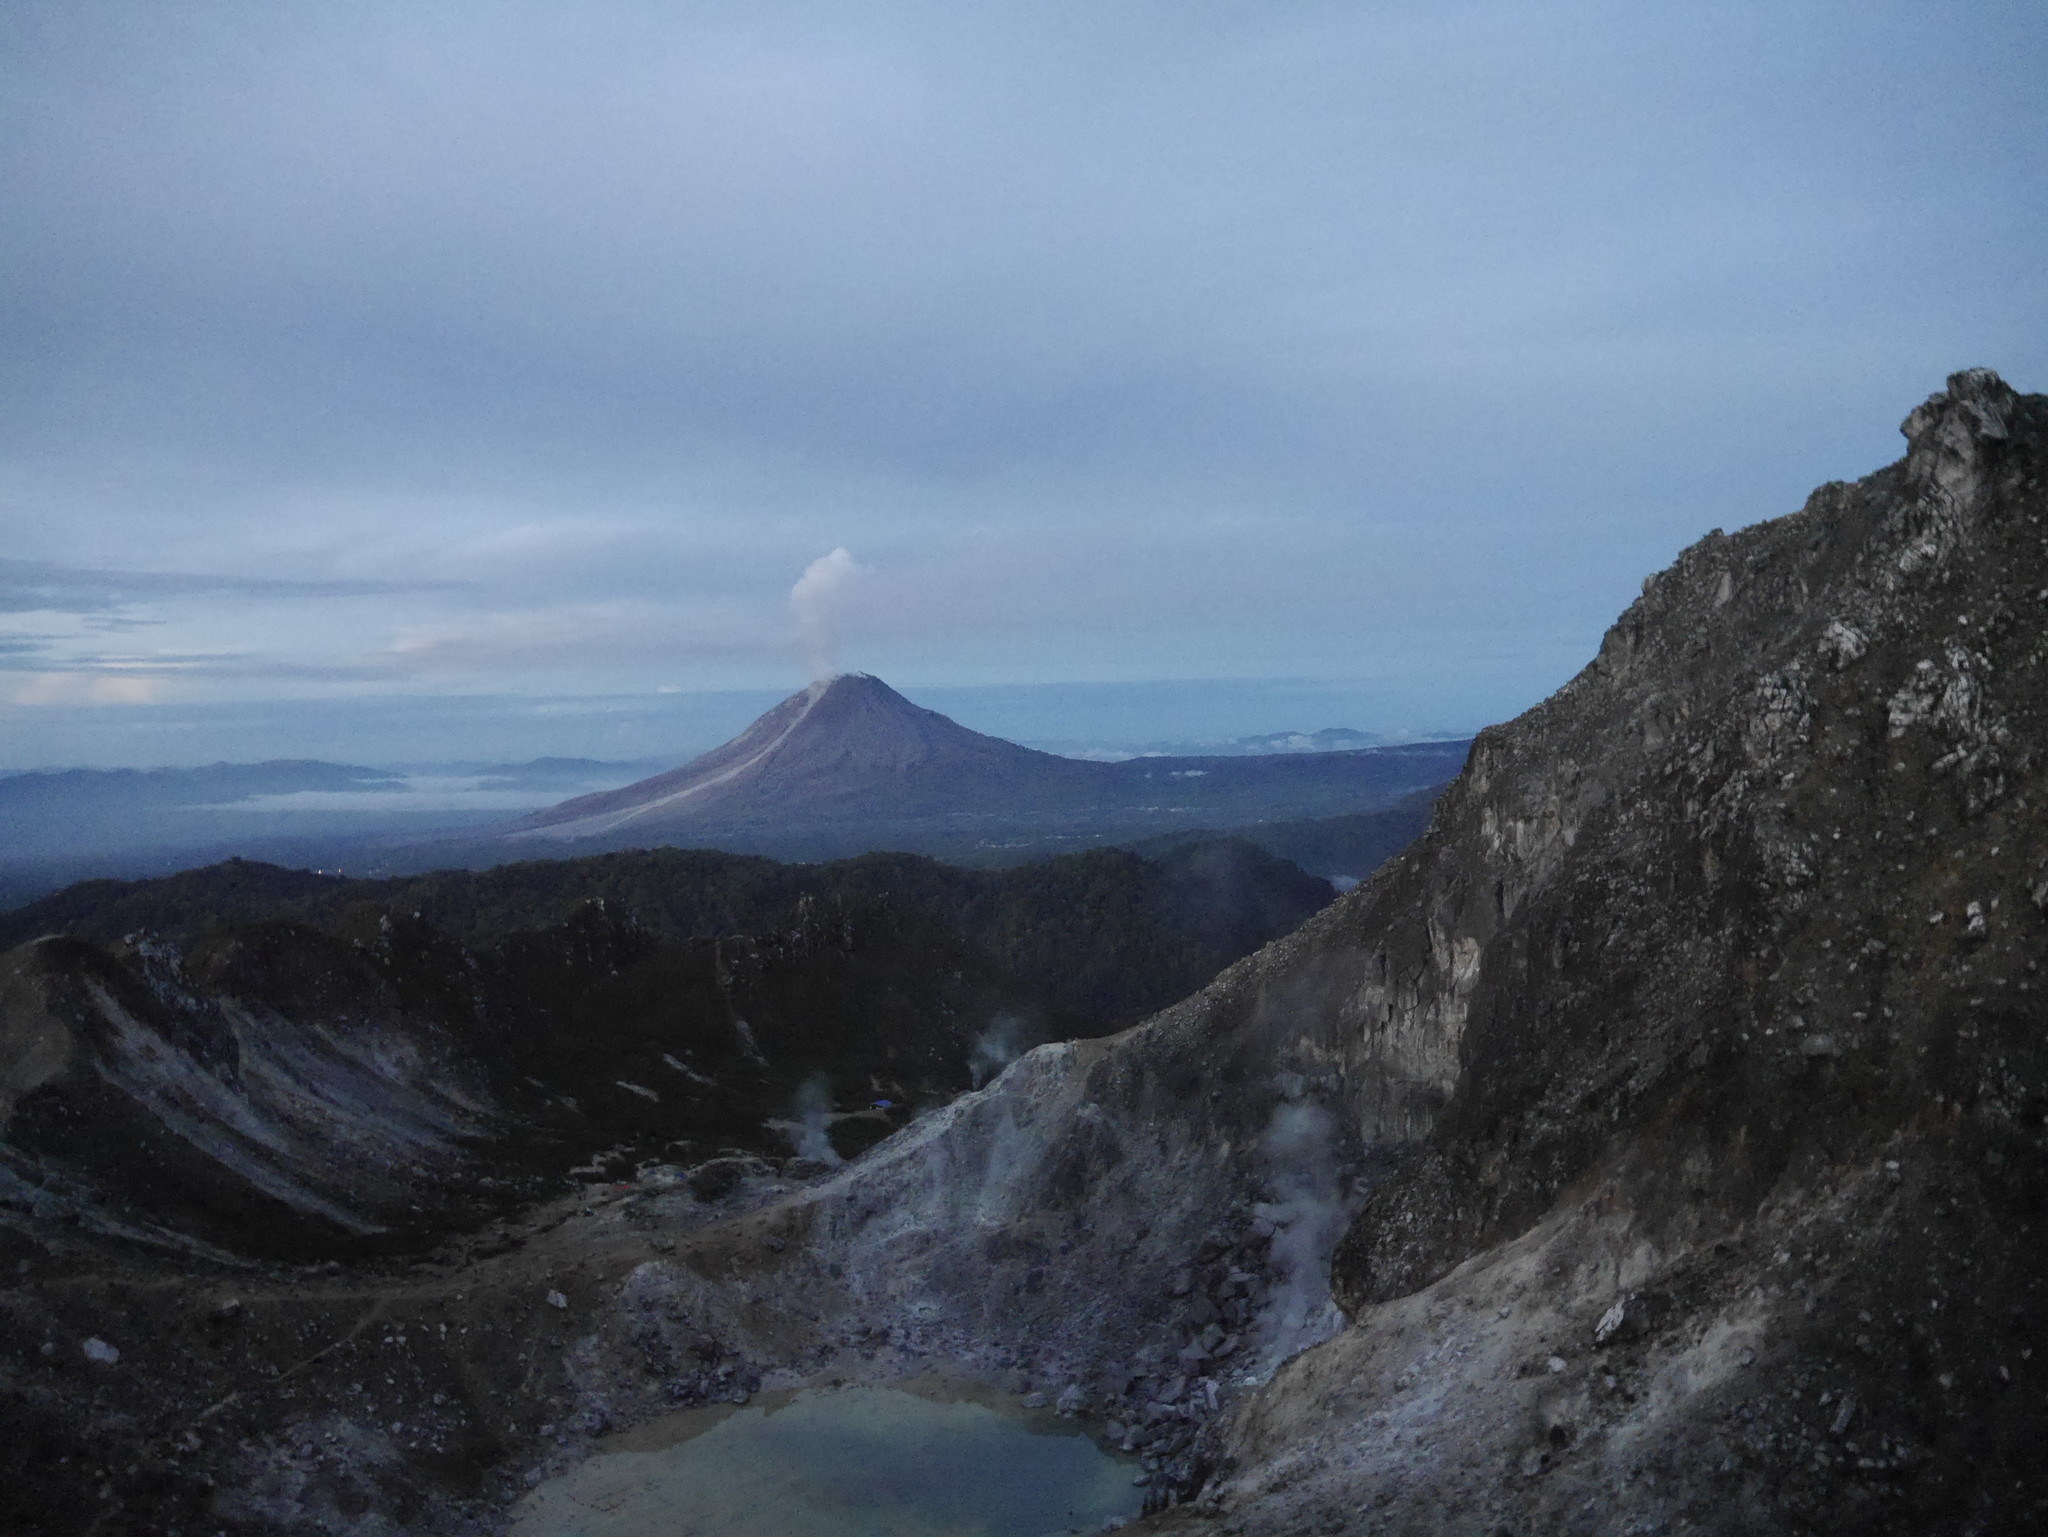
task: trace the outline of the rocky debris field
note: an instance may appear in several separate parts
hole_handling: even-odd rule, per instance
[[[659,941],[617,911],[593,904],[557,928],[470,951],[419,920],[376,915],[357,938],[281,923],[223,929],[182,948],[140,937],[109,947],[61,937],[35,941],[0,959],[0,1003],[12,1064],[0,1165],[0,1207],[211,1257],[342,1258],[409,1252],[583,1178],[721,1150],[845,1157],[973,1082],[977,1043],[1003,1020],[1011,1056],[1052,1027],[1043,1006],[947,935],[889,913],[805,908],[779,933],[681,945]]]
[[[7,1228],[6,1407],[44,1530],[488,1531],[529,1484],[666,1406],[796,1383],[909,1375],[934,1361],[1072,1409],[1144,1457],[1149,1532],[2024,1533],[2047,1523],[2048,1222],[2048,775],[2048,402],[1972,370],[1907,418],[1908,457],[1857,484],[1823,487],[1798,514],[1694,545],[1617,623],[1591,666],[1547,703],[1482,737],[1423,838],[1370,881],[1189,998],[1116,1037],[1045,1044],[836,1169],[735,1151],[519,1209],[441,1252],[306,1270],[154,1255],[86,1225]]]
[[[718,1210],[786,1188],[763,1160],[710,1204],[668,1170],[633,1184],[597,1185],[506,1219],[420,1259],[303,1265],[179,1266],[114,1251],[89,1236],[41,1245],[7,1234],[4,1347],[9,1365],[9,1439],[30,1452],[11,1481],[8,1519],[13,1530],[215,1530],[484,1529],[528,1484],[523,1476],[608,1427],[579,1402],[569,1356],[595,1314],[634,1268],[658,1261]],[[760,1368],[707,1335],[687,1340],[662,1377],[662,1399],[679,1404],[746,1392],[758,1385]]]
[[[1243,1368],[1253,1366],[1275,1273],[1271,1223],[1253,1215],[1235,1242],[1205,1241],[1154,1299],[1157,1319],[1124,1361],[1068,1371],[1009,1346],[964,1335],[937,1308],[914,1303],[893,1319],[835,1303],[832,1250],[807,1231],[801,1207],[825,1195],[830,1173],[810,1160],[728,1156],[690,1167],[658,1166],[496,1220],[418,1257],[289,1264],[170,1262],[80,1231],[39,1243],[0,1229],[7,1280],[0,1346],[9,1365],[9,1436],[29,1454],[9,1493],[10,1531],[491,1531],[527,1489],[592,1452],[605,1434],[671,1408],[745,1401],[765,1387],[897,1380],[942,1368],[1089,1421],[1107,1443],[1136,1455],[1159,1500],[1186,1481]]]

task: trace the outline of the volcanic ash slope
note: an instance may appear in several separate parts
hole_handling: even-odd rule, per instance
[[[617,1317],[583,1346],[586,1394],[630,1415],[667,1317],[716,1318],[786,1365],[849,1345],[943,1351],[1013,1369],[1119,1423],[1154,1471],[1160,1531],[1981,1531],[2039,1529],[2048,1351],[2042,1296],[2048,1048],[2044,1041],[2044,747],[2048,402],[1972,370],[1907,418],[1908,457],[1856,484],[1823,486],[1796,515],[1700,542],[1647,584],[1585,671],[1541,707],[1483,736],[1424,839],[1365,886],[1184,1003],[1114,1040],[1044,1048],[839,1176],[632,1273]]]

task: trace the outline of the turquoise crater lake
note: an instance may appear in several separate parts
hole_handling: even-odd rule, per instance
[[[1105,1452],[1079,1425],[1046,1413],[1023,1411],[992,1395],[924,1384],[917,1390],[862,1386],[760,1395],[750,1406],[680,1411],[607,1440],[594,1457],[537,1487],[514,1512],[513,1537],[1033,1537],[1100,1530],[1110,1518],[1134,1516],[1143,1502],[1132,1463]]]

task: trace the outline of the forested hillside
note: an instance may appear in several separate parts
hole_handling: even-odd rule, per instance
[[[915,855],[875,854],[813,867],[705,850],[660,849],[378,880],[344,878],[238,860],[144,882],[88,881],[0,917],[0,948],[54,932],[111,941],[141,933],[184,944],[218,929],[261,922],[290,922],[333,933],[373,928],[379,913],[415,917],[460,943],[478,945],[563,923],[595,901],[661,939],[681,941],[776,933],[802,900],[850,910],[898,909],[955,936],[1032,995],[1095,1030],[1126,1023],[1193,991],[1223,966],[1292,928],[1332,899],[1330,884],[1238,839],[1180,841],[1150,859],[1115,848],[1070,855],[1003,871],[967,870]]]

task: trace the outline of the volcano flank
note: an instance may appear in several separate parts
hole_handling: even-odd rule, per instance
[[[977,810],[992,796],[1021,795],[1034,804],[1086,793],[1095,783],[1089,765],[978,733],[910,702],[878,678],[865,674],[844,674],[812,684],[769,710],[733,740],[679,768],[612,791],[575,798],[524,819],[512,836],[577,840],[620,832],[802,819],[939,815]]]

